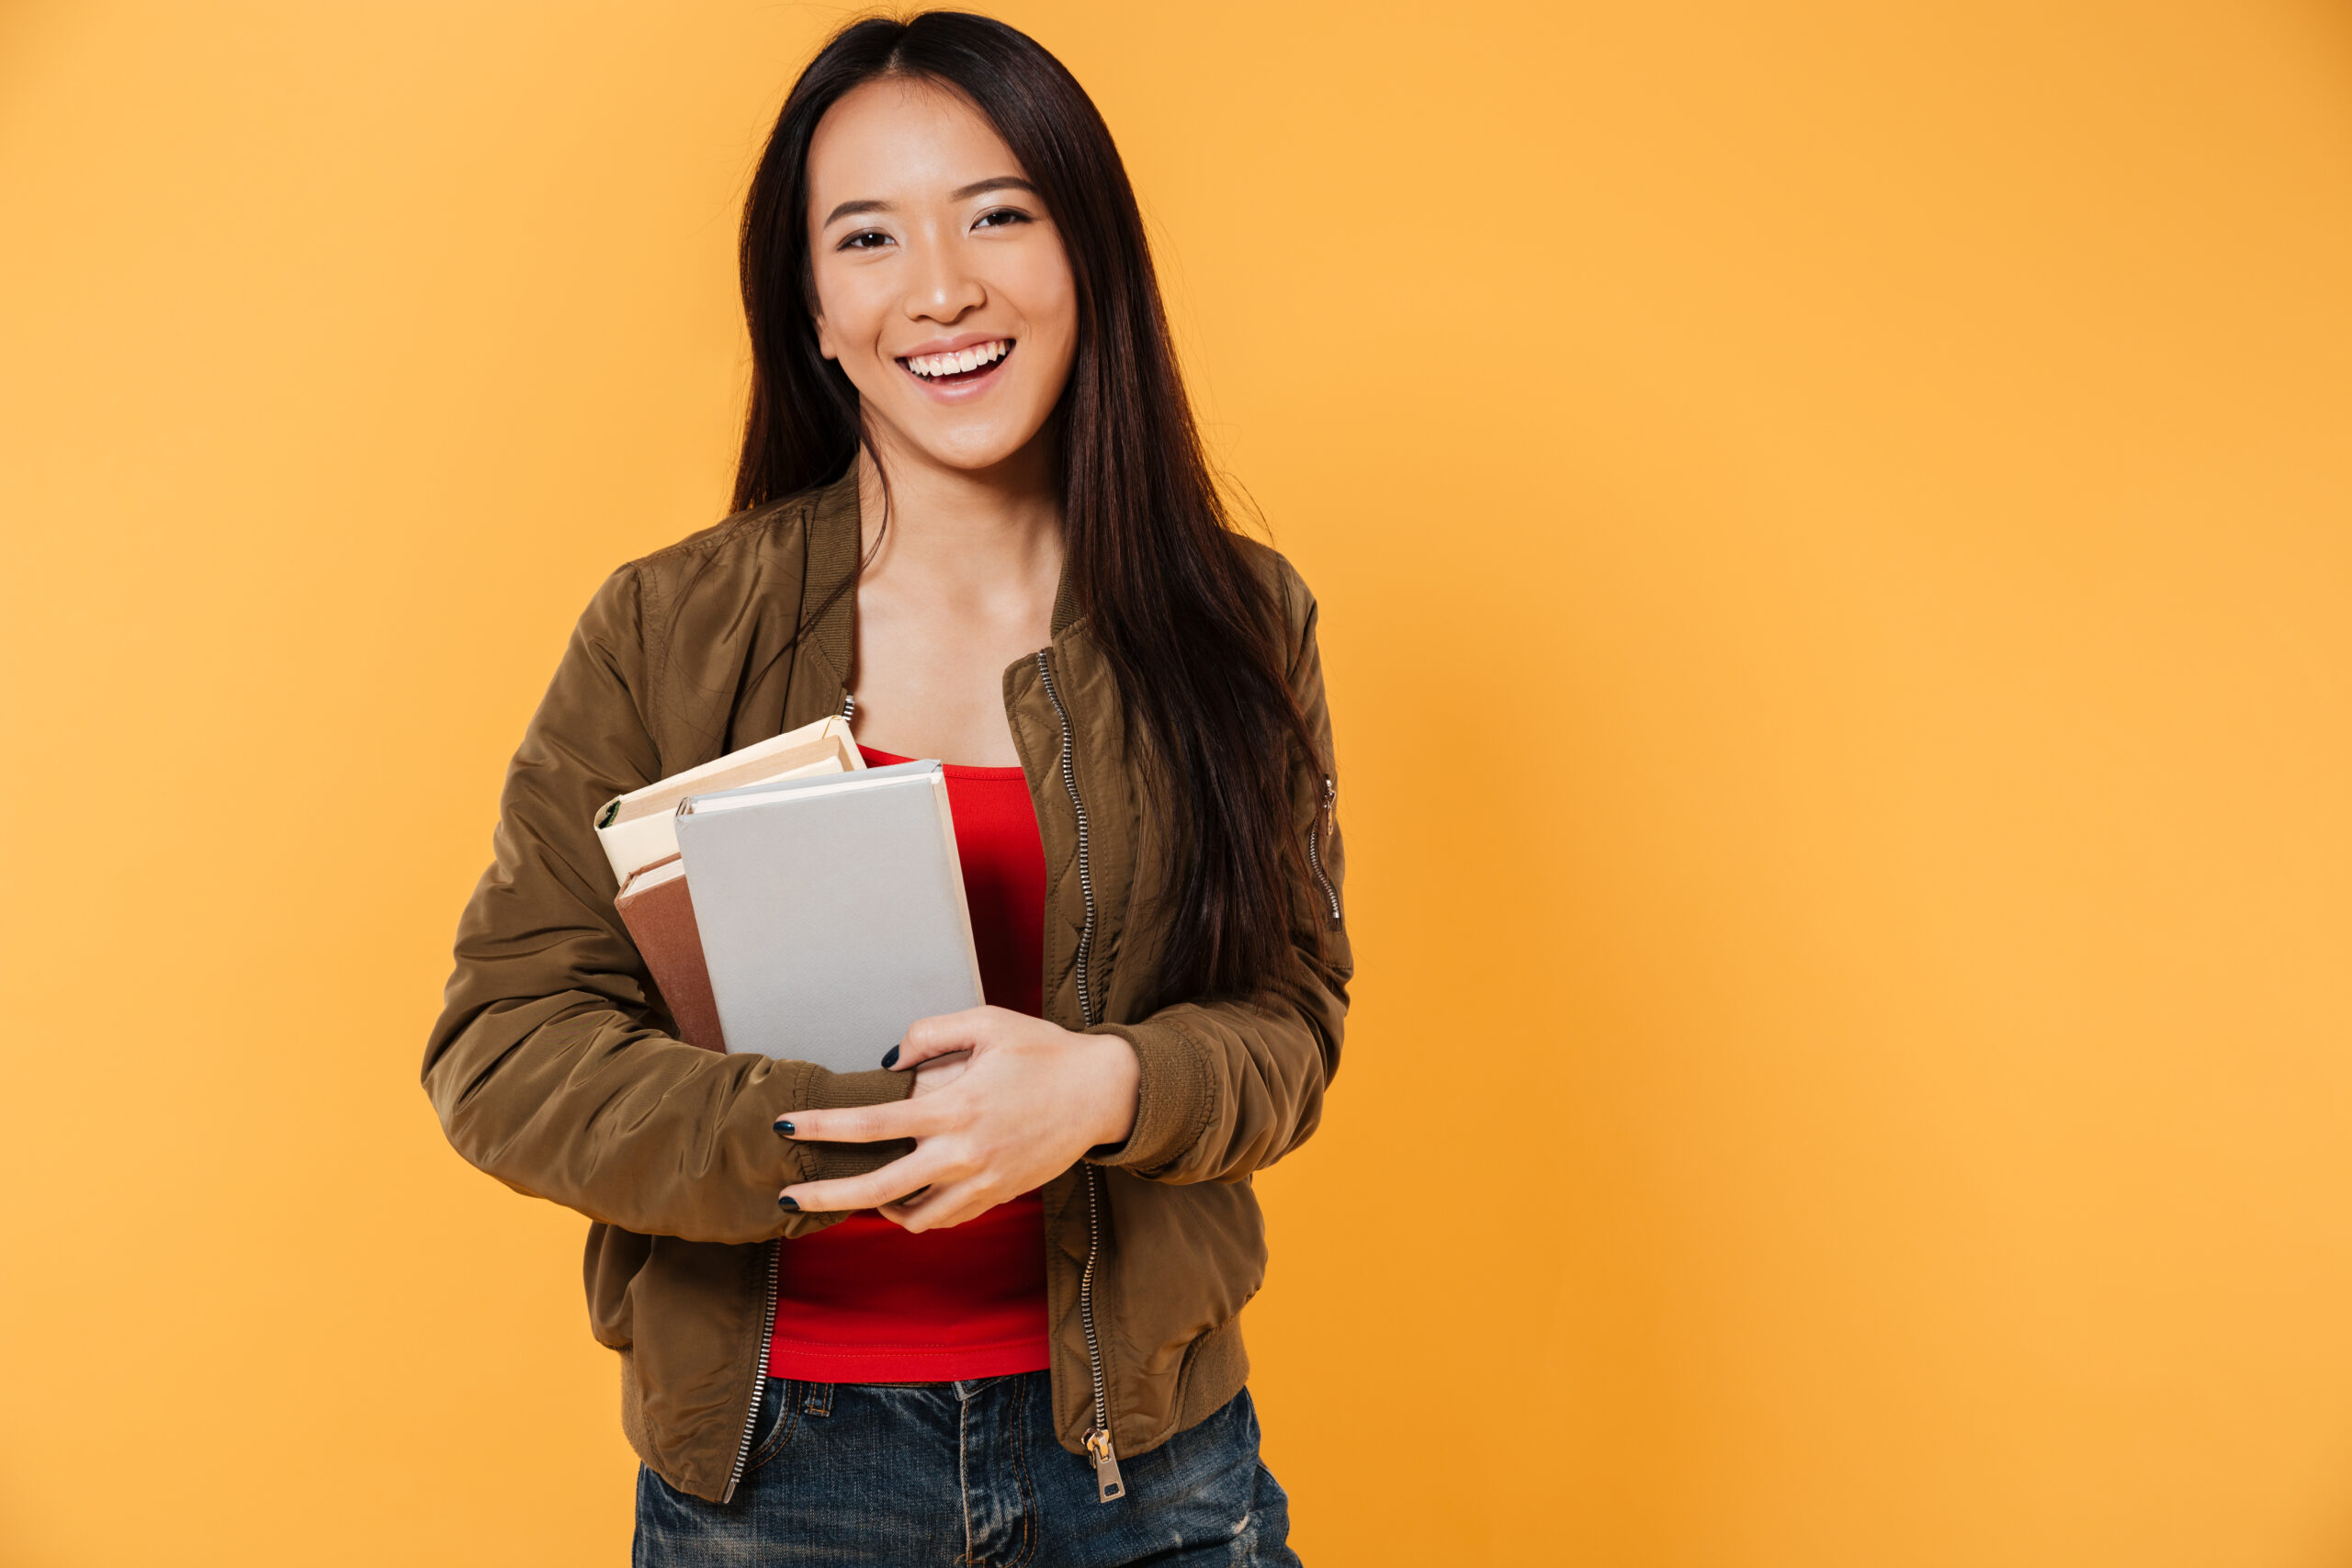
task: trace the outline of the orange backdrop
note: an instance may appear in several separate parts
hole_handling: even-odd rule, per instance
[[[1310,1561],[1886,1568],[2337,1564],[2352,1559],[2352,17],[2317,0],[1446,4],[1015,2],[1000,12],[1059,51],[1102,104],[1143,193],[1216,447],[1319,593],[1344,772],[1360,998],[1326,1131],[1265,1180],[1276,1268],[1250,1320],[1270,1450]],[[0,510],[6,536],[7,1040],[0,1558],[12,1565],[617,1562],[631,1513],[614,1369],[582,1321],[575,1217],[473,1174],[445,1146],[413,1078],[459,906],[485,858],[501,770],[581,604],[605,571],[721,512],[744,377],[729,243],[746,174],[787,82],[840,10],[804,4],[15,4],[0,11]]]

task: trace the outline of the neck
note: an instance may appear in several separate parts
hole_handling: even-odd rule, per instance
[[[1001,464],[983,469],[959,469],[909,457],[878,440],[879,462],[873,448],[861,446],[857,461],[862,543],[870,562],[865,576],[951,581],[974,586],[1033,580],[1042,572],[1058,577],[1063,546],[1057,468],[1050,442],[1041,437]]]

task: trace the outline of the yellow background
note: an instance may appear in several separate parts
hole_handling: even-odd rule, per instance
[[[1326,1131],[1265,1180],[1276,1268],[1250,1320],[1268,1445],[1309,1562],[1721,1565],[2313,1565],[2352,1562],[2352,15],[2316,0],[1101,5],[1006,4],[1095,94],[1141,188],[1216,449],[1323,599],[1362,982]],[[472,1173],[443,1144],[413,1077],[506,757],[594,583],[722,511],[744,378],[730,242],[745,177],[786,84],[840,10],[772,4],[14,5],[0,12],[0,514],[6,525],[6,1115],[0,1141],[0,1559],[12,1565],[617,1562],[632,1506],[613,1366],[583,1327],[574,1217]]]

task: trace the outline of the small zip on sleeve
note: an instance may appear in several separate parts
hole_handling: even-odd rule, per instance
[[[1338,928],[1341,923],[1341,909],[1336,888],[1329,879],[1323,862],[1322,849],[1332,832],[1335,823],[1336,780],[1329,775],[1324,775],[1322,800],[1307,844],[1310,866],[1326,901],[1329,927]]]

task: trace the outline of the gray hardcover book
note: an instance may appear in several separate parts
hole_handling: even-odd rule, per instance
[[[857,772],[774,782],[691,797],[681,804],[675,828],[727,1049],[818,1063],[839,1071],[874,1067],[914,1020],[978,1006],[983,998],[943,769],[937,761],[918,761]]]

